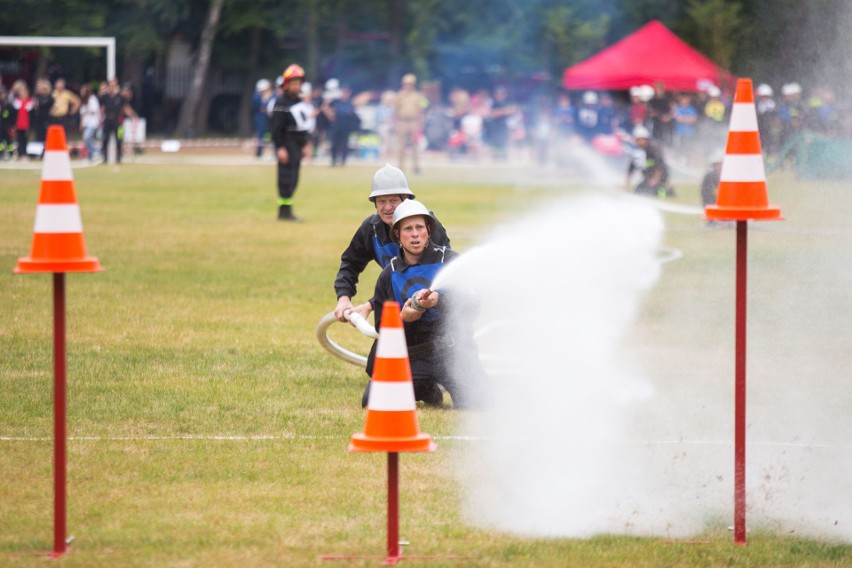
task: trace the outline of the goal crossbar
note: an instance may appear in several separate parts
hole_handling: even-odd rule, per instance
[[[45,46],[74,47],[105,47],[107,51],[107,70],[106,77],[108,80],[115,77],[116,43],[114,37],[70,37],[48,36],[0,36],[0,46],[34,46],[38,47]]]

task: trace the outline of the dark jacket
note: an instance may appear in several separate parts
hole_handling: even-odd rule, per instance
[[[436,383],[442,385],[450,394],[455,408],[480,407],[484,400],[486,377],[479,360],[476,345],[473,339],[473,325],[478,307],[474,298],[469,298],[458,291],[442,290],[438,304],[424,313],[422,318],[416,321],[403,323],[412,377],[417,397],[419,383],[421,393],[426,392],[423,384]],[[377,280],[374,297],[376,329],[380,331],[384,303],[389,300],[396,301],[401,309],[405,300],[411,297],[416,290],[432,286],[434,279],[422,279],[423,272],[452,260],[458,255],[453,250],[430,243],[417,265],[409,265],[403,257],[396,257],[385,267]],[[372,377],[378,341],[373,343],[365,371]],[[394,277],[400,278],[397,284],[398,296],[394,289]],[[423,396],[417,400],[427,400]]]
[[[291,153],[299,154],[309,140],[308,132],[298,130],[296,121],[291,111],[291,107],[301,103],[301,99],[284,93],[275,100],[270,121],[270,131],[272,140],[276,148],[284,147]]]
[[[354,235],[349,245],[342,255],[339,270],[334,283],[336,297],[347,296],[351,298],[356,295],[359,276],[366,268],[370,261],[375,260],[382,268],[386,267],[392,258],[399,254],[399,248],[392,241],[389,227],[382,221],[378,213],[374,213],[365,219]],[[430,236],[431,242],[436,245],[450,247],[450,241],[442,224],[436,219],[435,229]],[[390,253],[377,254],[375,243],[387,252],[390,248]],[[374,311],[376,306],[371,299]]]
[[[648,179],[658,170],[661,174],[661,183],[668,180],[669,172],[668,167],[663,157],[661,150],[654,144],[650,143],[643,149],[638,147],[633,150],[633,158],[630,162],[628,168],[628,174],[632,174],[635,170],[640,170],[643,176],[643,181]]]
[[[377,280],[374,294],[376,331],[379,331],[383,306],[385,301],[397,301],[402,309],[404,299],[395,297],[391,279],[394,272],[403,273],[411,266],[405,260],[403,256],[399,256],[392,259],[382,271]],[[406,343],[410,346],[424,343],[434,340],[439,333],[443,322],[447,305],[445,301],[439,301],[438,305],[431,309],[439,313],[436,319],[429,321],[423,319],[413,322],[403,322],[406,339]],[[442,264],[450,261],[456,257],[457,253],[444,246],[438,246],[430,242],[420,259],[418,265]],[[416,289],[411,289],[411,293],[407,294],[409,298]]]

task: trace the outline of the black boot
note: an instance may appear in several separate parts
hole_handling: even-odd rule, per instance
[[[362,408],[366,408],[368,403],[371,381],[368,381],[367,385],[364,392],[362,396]]]
[[[292,206],[288,205],[280,205],[278,213],[278,220],[283,220],[285,221],[298,222],[302,220],[293,215],[292,210]]]

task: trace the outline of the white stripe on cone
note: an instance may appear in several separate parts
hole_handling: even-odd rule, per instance
[[[42,204],[37,206],[35,220],[34,233],[82,233],[83,230],[79,206],[76,204],[52,205],[46,205]]]
[[[403,328],[391,327],[385,327],[380,330],[376,354],[376,357],[389,358],[408,358],[408,353]]]
[[[754,104],[750,103],[737,103],[733,105],[729,129],[730,131],[745,132],[757,131],[758,127],[756,111]]]
[[[410,411],[416,409],[413,384],[411,381],[398,382],[378,381],[371,381],[367,407],[369,410],[386,411]]]
[[[43,161],[42,180],[55,181],[68,181],[73,179],[71,166],[70,157],[67,151],[48,151],[44,153]]]
[[[765,182],[766,180],[763,160],[761,154],[727,154],[724,158],[722,169],[720,175],[720,181],[725,182]]]

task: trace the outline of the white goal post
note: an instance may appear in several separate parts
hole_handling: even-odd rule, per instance
[[[42,47],[46,46],[65,47],[106,47],[106,80],[115,79],[116,67],[116,42],[114,37],[72,37],[50,36],[0,36],[0,46],[19,47],[23,46]],[[110,163],[115,163],[115,144],[110,144],[109,149],[109,156],[103,157]]]
[[[30,46],[39,47],[48,46],[71,47],[105,47],[107,51],[106,64],[106,79],[109,80],[115,77],[116,65],[116,43],[114,37],[63,37],[41,36],[0,36],[0,46]]]

